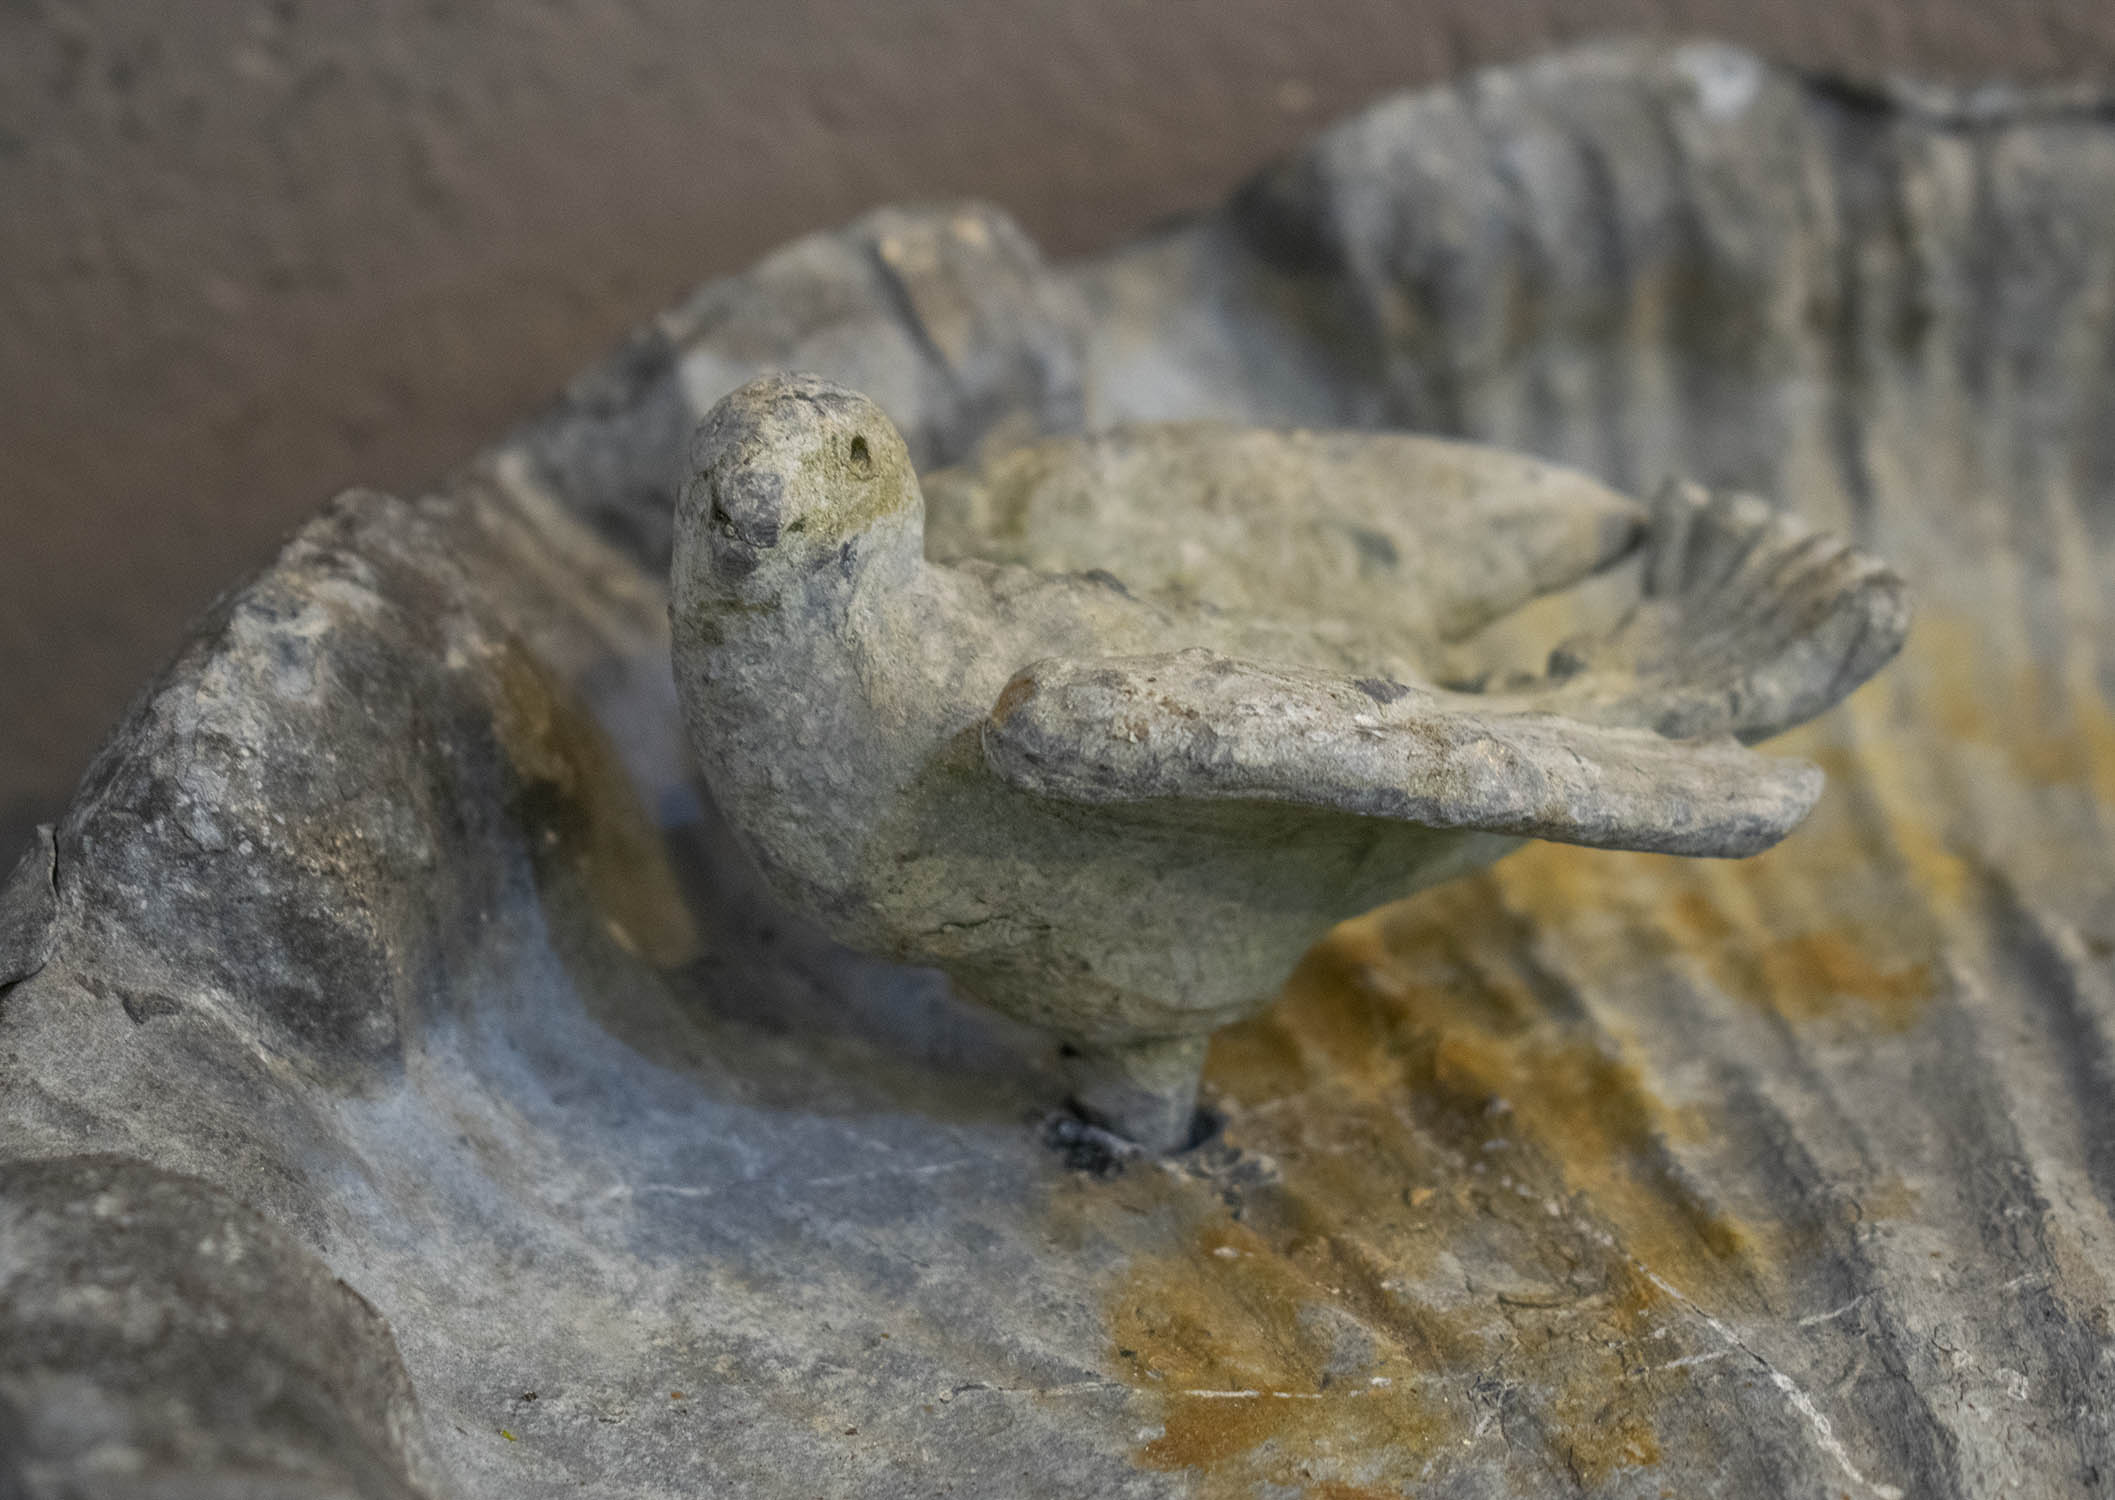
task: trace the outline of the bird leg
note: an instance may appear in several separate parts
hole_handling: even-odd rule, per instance
[[[1198,1084],[1210,1036],[1150,1038],[1125,1043],[1069,1043],[1062,1052],[1074,1106],[1085,1118],[1152,1151],[1174,1151],[1189,1145],[1194,1133]]]

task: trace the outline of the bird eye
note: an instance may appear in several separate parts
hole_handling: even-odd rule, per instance
[[[873,466],[869,446],[864,436],[853,436],[849,446],[849,462],[855,474],[862,478],[871,476]]]

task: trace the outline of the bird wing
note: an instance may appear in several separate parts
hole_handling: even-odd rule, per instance
[[[1204,423],[1144,424],[1039,441],[1006,450],[976,466],[923,477],[928,555],[943,562],[977,558],[1060,573],[1110,568],[1140,595],[1207,602],[1235,614],[1307,621],[1331,618],[1388,650],[1423,658],[1435,643],[1457,640],[1540,595],[1565,588],[1623,559],[1645,533],[1646,507],[1577,471],[1491,446],[1398,432],[1282,431]]]
[[[1604,724],[1642,726],[1677,739],[1730,734],[1751,745],[1818,716],[1879,670],[1901,648],[1911,617],[1908,586],[1892,567],[1754,496],[1672,482],[1657,495],[1646,543],[1642,596],[1623,624],[1602,638],[1570,640],[1552,656],[1553,675],[1504,696],[1507,704]]]
[[[1459,830],[1482,830],[1599,847],[1706,856],[1742,856],[1768,848],[1800,821],[1820,793],[1821,772],[1802,762],[1759,756],[1729,736],[1677,742],[1646,729],[1587,723],[1533,710],[1488,712],[1475,696],[1309,669],[1260,664],[1193,648],[1169,654],[1088,660],[1046,659],[1013,676],[982,727],[983,752],[992,771],[1021,790],[1069,802],[1106,805],[1162,799],[1273,802]]]

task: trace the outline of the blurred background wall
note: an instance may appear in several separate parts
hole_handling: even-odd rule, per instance
[[[1380,93],[1601,34],[1715,35],[1787,60],[1849,73],[2036,82],[2115,78],[2114,0],[1016,0],[0,0],[0,862],[65,800],[87,757],[194,613],[341,486],[416,487],[530,410],[623,332],[705,277],[737,268],[777,242],[887,200],[977,194],[1011,210],[1054,256],[1090,250],[1213,199],[1325,121]]]

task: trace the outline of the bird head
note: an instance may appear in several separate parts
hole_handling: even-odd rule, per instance
[[[676,566],[690,586],[710,594],[761,603],[785,590],[832,574],[849,581],[880,552],[922,553],[923,501],[906,445],[890,419],[867,397],[815,375],[775,373],[752,382],[723,397],[695,431],[691,451],[692,476],[684,489],[676,516]]]

